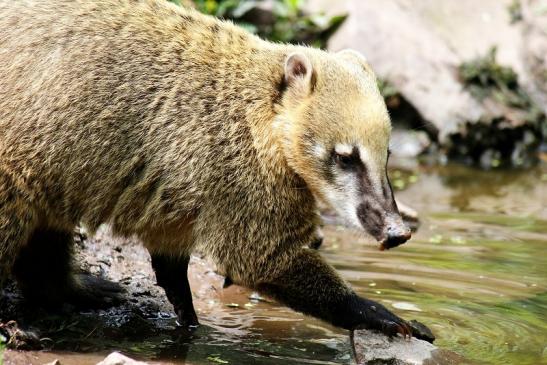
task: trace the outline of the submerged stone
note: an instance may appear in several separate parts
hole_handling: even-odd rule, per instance
[[[350,336],[354,359],[358,365],[442,365],[450,365],[463,363],[463,359],[458,355],[452,352],[441,349],[428,342],[414,338],[407,340],[400,337],[389,338],[382,334],[374,331],[361,329],[352,331]]]

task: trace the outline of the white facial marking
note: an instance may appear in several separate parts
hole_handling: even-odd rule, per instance
[[[351,154],[353,150],[353,146],[349,144],[346,144],[340,143],[335,145],[335,152],[339,154],[348,155],[350,155]]]
[[[357,213],[359,206],[363,201],[363,197],[360,191],[361,182],[358,180],[358,176],[354,172],[337,169],[335,171],[335,185],[326,188],[324,194],[331,207],[335,209],[340,217],[344,219],[349,225],[362,229],[362,224],[359,219]],[[378,164],[381,159],[376,158],[363,146],[358,146],[360,157],[368,172],[370,182],[376,194],[381,197],[382,195],[383,167]],[[340,143],[335,145],[335,153],[349,155],[353,153],[354,146],[348,144]],[[374,208],[381,210],[379,205]],[[319,154],[319,147],[317,149]]]
[[[349,225],[360,228],[361,224],[357,215],[357,209],[361,200],[359,196],[359,189],[357,177],[354,173],[346,171],[335,171],[335,186],[328,188],[325,194],[330,205],[335,209],[339,216],[345,220]]]
[[[381,170],[377,164],[377,159],[374,159],[369,152],[364,146],[359,146],[359,151],[361,159],[363,163],[366,167],[369,173],[369,178],[373,187],[378,195],[378,196],[382,196],[382,181]]]
[[[336,211],[339,216],[352,226],[359,228],[362,226],[358,218],[357,213],[357,209],[358,203],[357,199],[351,197],[351,191],[340,191],[337,189],[327,189],[326,194],[327,199],[330,204]],[[352,188],[347,190],[353,190]]]
[[[321,144],[317,144],[313,146],[312,154],[313,153],[317,158],[321,159],[325,158],[327,154],[327,149]]]

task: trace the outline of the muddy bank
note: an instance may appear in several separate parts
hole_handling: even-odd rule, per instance
[[[176,352],[180,363],[184,363],[184,344],[191,342],[192,334],[180,329],[176,325],[172,307],[168,302],[162,289],[155,284],[155,277],[151,267],[149,254],[138,242],[112,237],[107,228],[103,228],[93,239],[76,235],[77,245],[77,263],[85,270],[121,284],[125,292],[120,304],[104,310],[75,311],[73,307],[66,305],[55,314],[38,309],[24,302],[13,283],[6,288],[0,298],[0,322],[15,320],[20,328],[31,333],[35,333],[38,341],[23,335],[13,339],[18,347],[24,349],[81,353],[91,352],[95,353],[87,361],[84,355],[77,363],[97,363],[101,353],[106,354],[112,350],[123,349],[143,358],[160,357],[165,353]],[[190,264],[189,275],[192,285],[195,305],[198,311],[208,310],[210,319],[215,316],[215,301],[221,309],[220,294],[224,278],[214,272],[210,263],[195,255]],[[33,358],[41,364],[58,355],[50,356],[46,353],[15,354],[9,351],[5,355],[5,363],[25,363],[16,359]],[[67,354],[67,363],[72,363],[73,359],[81,357],[74,354]],[[223,292],[222,297],[226,300],[232,300],[230,292]],[[208,318],[203,321],[207,324]]]

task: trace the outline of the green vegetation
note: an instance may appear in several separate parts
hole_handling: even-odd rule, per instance
[[[347,15],[339,15],[331,17],[321,13],[308,14],[303,11],[304,0],[274,0],[270,2],[255,0],[169,0],[175,3],[186,6],[192,6],[204,13],[218,17],[232,20],[239,25],[263,38],[278,42],[306,44],[321,48],[325,48],[328,40],[346,19]]]
[[[519,83],[518,76],[512,68],[500,65],[496,60],[496,48],[492,47],[486,55],[462,64],[459,68],[459,74],[464,85],[471,95],[484,105],[489,113],[483,117],[485,123],[472,123],[468,124],[465,138],[458,135],[452,136],[453,147],[449,156],[471,160],[485,168],[493,168],[507,166],[529,166],[537,160],[537,153],[540,142],[547,134],[547,128],[546,117],[542,110],[531,98]]]
[[[509,13],[510,19],[511,24],[517,23],[523,19],[522,8],[522,6],[519,0],[514,0],[508,7],[507,9]]]
[[[464,63],[459,67],[460,75],[466,87],[473,96],[481,101],[490,98],[499,103],[509,107],[526,111],[525,121],[537,123],[544,118],[542,111],[531,99],[518,82],[518,76],[512,68],[500,65],[496,61],[496,47],[492,47],[486,56]]]

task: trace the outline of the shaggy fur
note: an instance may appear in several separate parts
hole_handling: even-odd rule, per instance
[[[185,269],[189,253],[196,249],[208,254],[234,282],[264,291],[292,307],[350,329],[359,325],[408,334],[407,325],[380,305],[358,297],[314,251],[303,247],[317,240],[317,199],[324,199],[329,180],[324,161],[316,159],[317,141],[328,150],[337,143],[359,143],[366,146],[380,174],[385,174],[386,151],[390,132],[389,118],[369,67],[361,56],[352,52],[332,54],[310,48],[267,43],[231,24],[158,0],[0,0],[0,277],[10,276],[19,254],[35,234],[44,233],[43,239],[34,240],[55,250],[54,237],[66,237],[80,221],[92,232],[102,223],[109,223],[118,235],[138,235],[161,268],[172,256]],[[18,276],[24,288],[29,286],[28,274]],[[167,284],[171,281],[164,271],[159,280]],[[66,256],[68,242],[58,249]]]

